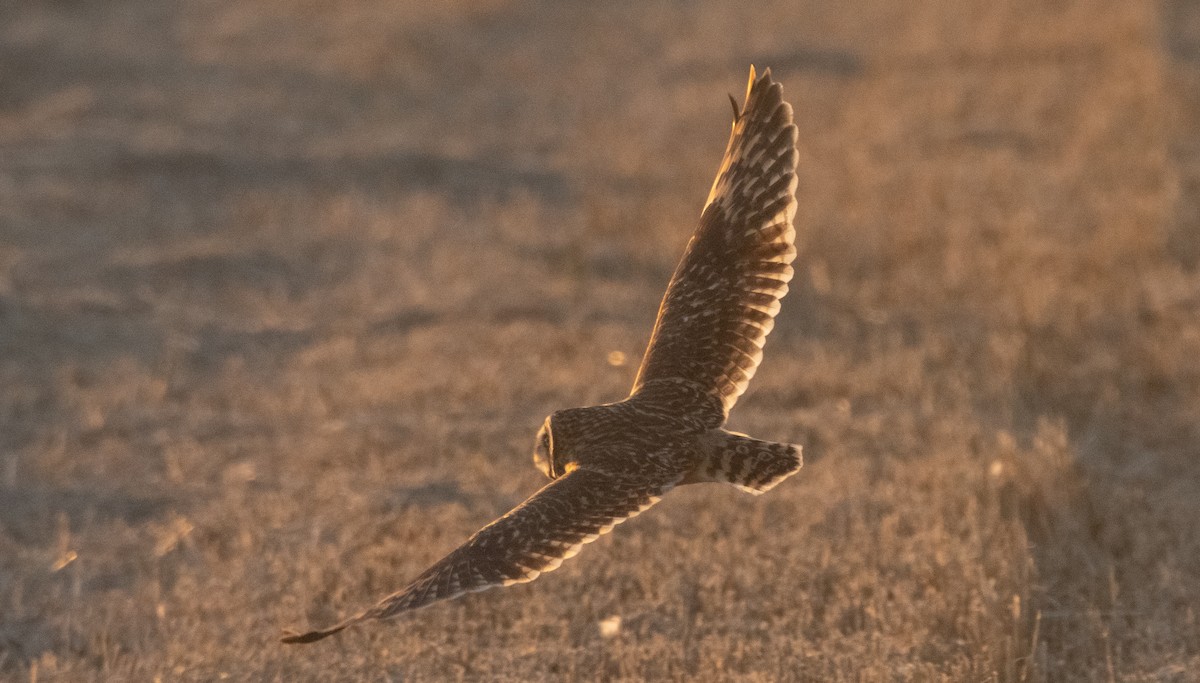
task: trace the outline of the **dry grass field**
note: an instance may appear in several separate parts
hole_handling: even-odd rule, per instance
[[[16,681],[534,681],[1200,681],[1200,5],[1189,0],[604,3],[237,0],[12,1],[0,4],[0,679]],[[697,218],[729,131],[727,92],[741,93],[749,64],[771,67],[795,108],[801,143],[798,271],[757,379],[732,416],[731,428],[805,445],[806,468],[761,499],[727,487],[684,487],[538,582],[472,596],[303,648],[278,644],[280,630],[323,624],[396,588],[544,482],[529,460],[534,432],[551,409],[621,399],[631,382],[665,284]],[[619,634],[602,636],[600,621],[619,615]]]

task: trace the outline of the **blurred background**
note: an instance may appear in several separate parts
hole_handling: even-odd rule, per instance
[[[607,3],[236,0],[86,2],[47,0],[0,5],[0,678],[15,680],[511,680],[1196,681],[1200,661],[1200,5],[1186,0]],[[750,63],[771,68],[796,112],[800,151],[797,273],[757,378],[733,415],[730,428],[805,446],[802,473],[760,499],[727,487],[684,488],[537,583],[472,596],[302,650],[278,645],[281,628],[324,624],[393,590],[544,483],[528,456],[542,416],[557,408],[621,399],[629,388],[666,282],[697,219],[730,130],[729,92],[741,97]]]

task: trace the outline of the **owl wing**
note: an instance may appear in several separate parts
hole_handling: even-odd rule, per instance
[[[700,220],[700,227],[691,239],[663,298],[652,335],[631,394],[673,401],[673,406],[701,416],[710,426],[720,426],[756,371],[765,341],[793,274],[796,199],[797,130],[792,121],[792,108],[782,98],[781,86],[772,80],[769,69],[757,80],[752,66],[745,105],[735,119],[731,137]]]
[[[284,643],[310,643],[334,634],[360,621],[387,618],[474,591],[532,581],[542,574],[558,568],[563,561],[577,554],[581,547],[654,504],[682,478],[682,471],[664,471],[652,476],[624,477],[580,467],[550,483],[517,507],[479,531],[466,542],[420,575],[406,587],[363,612],[331,627],[302,634],[286,633]]]

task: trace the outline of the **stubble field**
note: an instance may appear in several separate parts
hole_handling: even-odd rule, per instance
[[[6,3],[0,10],[0,679],[19,681],[403,680],[1198,681],[1200,665],[1200,10],[1186,0],[1045,2],[617,3],[235,0],[84,2]],[[731,429],[805,445],[806,468],[761,499],[724,486],[685,487],[535,583],[475,595],[301,649],[278,644],[281,629],[324,624],[393,590],[543,483],[529,456],[541,417],[557,408],[620,399],[629,388],[666,281],[695,223],[729,131],[727,92],[741,93],[749,64],[772,68],[796,110],[800,151],[797,274],[756,379],[732,416]],[[621,631],[605,638],[599,624],[616,616]]]

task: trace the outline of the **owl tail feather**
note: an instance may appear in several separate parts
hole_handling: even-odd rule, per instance
[[[759,495],[769,490],[802,467],[803,461],[799,445],[758,440],[742,434],[723,432],[711,444],[706,455],[708,460],[702,467],[708,480],[728,482],[749,493]]]

